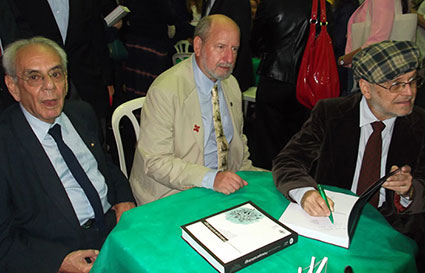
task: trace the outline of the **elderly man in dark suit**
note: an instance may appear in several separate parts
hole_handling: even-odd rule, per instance
[[[361,89],[361,93],[346,97],[319,101],[307,122],[273,161],[273,176],[278,189],[290,200],[299,203],[306,212],[313,216],[329,216],[330,212],[325,202],[317,190],[317,183],[331,185],[349,189],[355,193],[361,194],[369,185],[391,171],[399,169],[396,174],[387,179],[378,193],[370,201],[397,230],[415,239],[423,249],[425,198],[425,110],[413,106],[420,81],[417,75],[419,64],[419,50],[414,43],[406,41],[385,41],[369,46],[354,56],[352,69]]]
[[[13,43],[6,48],[3,58],[3,65],[6,72],[5,81],[10,93],[19,103],[4,110],[0,119],[0,272],[88,272],[92,265],[105,238],[119,220],[123,212],[135,207],[133,197],[127,181],[119,169],[106,159],[99,140],[98,122],[93,111],[86,102],[76,101],[64,102],[68,87],[67,83],[66,56],[64,50],[51,40],[40,37],[25,40],[20,40]]]

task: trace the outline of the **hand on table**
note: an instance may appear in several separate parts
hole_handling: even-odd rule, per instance
[[[247,185],[248,185],[248,183],[235,173],[228,171],[224,171],[222,172],[218,172],[215,178],[214,183],[213,189],[218,192],[220,192],[225,194],[229,194],[234,192]]]
[[[64,259],[58,272],[61,273],[87,273],[92,269],[93,263],[96,259],[99,252],[98,250],[90,249],[86,250],[81,250],[70,252]],[[87,262],[86,258],[90,259],[91,263]]]
[[[310,190],[305,193],[301,201],[301,205],[302,207],[309,215],[319,217],[326,217],[330,216],[330,212],[328,207],[325,201],[317,190]],[[334,210],[334,202],[330,199],[328,198],[329,205],[332,211]]]
[[[400,170],[390,177],[384,182],[382,186],[387,189],[394,191],[399,195],[404,196],[409,195],[410,192],[412,187],[412,182],[411,167],[407,165],[401,167]],[[395,165],[391,167],[391,171],[393,171],[397,169],[399,167]]]
[[[135,204],[132,202],[120,202],[122,203],[115,204],[112,208],[113,211],[114,209],[116,216],[116,222],[118,223],[123,212],[127,211],[135,207]]]

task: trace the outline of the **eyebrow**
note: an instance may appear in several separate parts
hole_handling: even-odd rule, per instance
[[[391,85],[397,82],[401,82],[401,77],[399,77],[397,78],[391,82]],[[408,80],[410,80],[416,77],[417,77],[417,72],[416,70],[415,74],[408,78]]]
[[[38,70],[34,69],[27,69],[29,70],[24,70],[23,73],[28,74],[34,73],[34,72],[38,73],[42,73]],[[62,65],[57,65],[48,70],[48,72],[52,71],[53,70],[60,69],[64,70],[63,69]]]

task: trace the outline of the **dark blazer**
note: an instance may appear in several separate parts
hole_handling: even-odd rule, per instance
[[[81,98],[90,103],[95,110],[96,114],[100,116],[105,116],[108,106],[108,96],[106,85],[111,84],[112,78],[110,62],[104,33],[104,23],[101,14],[101,4],[99,0],[75,0],[69,1],[69,11],[70,9],[68,28],[66,40],[64,44],[58,27],[53,14],[47,0],[4,0],[9,2],[19,29],[19,36],[14,39],[29,38],[35,36],[43,36],[53,40],[64,48],[67,54],[68,60],[68,66],[69,80],[73,82]]]
[[[57,272],[64,258],[69,252],[86,248],[83,233],[71,203],[59,178],[46,153],[25,118],[18,104],[5,109],[0,119],[0,272]],[[98,168],[105,178],[108,188],[108,201],[112,205],[122,202],[134,201],[129,185],[125,177],[115,165],[105,157],[99,138],[96,116],[87,103],[80,101],[71,101],[66,103],[64,111],[83,140],[98,162]]]
[[[354,96],[323,100],[319,101],[301,130],[291,140],[287,145],[273,161],[273,176],[279,190],[290,200],[288,193],[291,189],[307,186],[317,187],[317,183],[341,187],[347,189],[351,188],[357,157],[360,136],[359,117],[359,105],[362,95],[359,93]],[[410,207],[401,214],[406,215],[412,213],[423,213],[425,209],[425,197],[424,193],[425,177],[425,110],[415,107],[411,114],[396,119],[387,159],[386,171],[389,172],[392,165],[402,166],[408,164],[412,169],[413,183],[415,191],[415,197]],[[386,200],[380,210],[393,226],[401,216],[394,207],[394,192],[386,189]],[[399,223],[394,227],[405,234],[409,232],[407,223]],[[310,175],[314,172],[314,178]]]
[[[251,32],[251,6],[249,0],[215,0],[215,1],[210,11],[209,15],[216,14],[223,14],[234,20],[239,26],[241,35],[240,40],[240,47],[238,53],[237,61],[233,73],[238,81],[241,90],[244,91],[254,84],[253,68],[252,63],[252,55],[250,46]],[[204,16],[206,11],[206,5],[204,3],[202,15]]]

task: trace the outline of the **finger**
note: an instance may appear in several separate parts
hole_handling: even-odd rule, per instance
[[[401,168],[401,172],[404,173],[410,173],[411,171],[411,167],[409,165],[405,165]]]
[[[89,264],[82,265],[81,270],[83,273],[89,273],[92,268],[93,264],[93,263]]]

